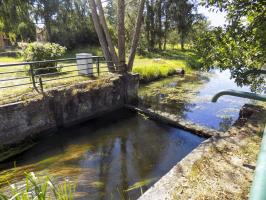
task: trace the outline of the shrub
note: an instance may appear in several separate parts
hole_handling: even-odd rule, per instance
[[[52,60],[57,59],[64,55],[66,48],[58,44],[52,43],[41,43],[35,42],[27,45],[22,54],[24,61],[30,62],[31,61],[35,61]],[[58,72],[59,68],[56,67],[58,63],[54,62],[44,62],[46,63],[41,63],[31,64],[31,67],[35,70],[35,74],[42,74],[47,73]]]

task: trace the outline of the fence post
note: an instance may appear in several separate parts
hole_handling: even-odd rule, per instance
[[[44,92],[43,88],[43,84],[41,75],[39,77],[39,81],[40,87],[42,94]]]
[[[100,75],[100,66],[99,59],[98,57],[96,61],[97,70],[98,78]]]
[[[34,88],[38,93],[38,90],[36,86],[36,84],[34,70],[31,64],[30,65],[30,74],[32,82]]]

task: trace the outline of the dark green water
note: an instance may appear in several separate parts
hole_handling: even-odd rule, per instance
[[[121,199],[121,196],[126,199],[135,199],[140,196],[141,192],[146,190],[162,176],[168,172],[175,164],[183,158],[201,143],[204,139],[185,131],[152,121],[138,114],[132,113],[127,110],[120,111],[111,113],[104,117],[98,119],[92,120],[78,126],[62,130],[55,135],[43,138],[35,147],[8,162],[0,164],[0,183],[3,191],[5,187],[2,183],[7,179],[12,182],[21,183],[24,171],[28,172],[33,171],[39,176],[46,175],[53,176],[58,183],[66,178],[71,181],[74,181],[77,185],[76,199]],[[16,162],[16,169],[13,168],[13,162]]]
[[[248,87],[238,87],[235,83],[233,79],[230,79],[230,71],[224,71],[222,72],[215,70],[210,73],[201,73],[186,75],[183,78],[178,76],[165,79],[148,84],[142,86],[139,91],[140,101],[139,106],[156,110],[159,110],[180,116],[189,121],[199,124],[222,131],[227,131],[238,118],[241,107],[246,103],[250,103],[252,101],[241,98],[229,96],[223,96],[215,103],[210,102],[213,95],[222,90],[231,89],[246,91],[250,91]]]

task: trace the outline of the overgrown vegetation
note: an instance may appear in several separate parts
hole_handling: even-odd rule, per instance
[[[66,48],[58,44],[52,43],[41,43],[35,42],[27,45],[27,46],[23,52],[22,56],[23,56],[24,61],[30,62],[31,61],[35,61],[52,60],[57,59],[63,56],[66,50]],[[46,63],[41,63],[31,64],[32,69],[35,70],[35,74],[40,74],[52,72],[56,72],[60,69],[56,67],[57,63],[55,62],[44,62]]]
[[[33,172],[29,173],[25,173],[25,180],[23,185],[19,186],[15,184],[10,184],[9,187],[7,194],[4,194],[0,192],[0,200],[34,200],[46,200],[50,199],[61,200],[73,200],[74,198],[75,186],[74,184],[67,181],[66,181],[62,184],[54,184],[53,182],[48,176],[44,178],[40,178],[36,176]]]

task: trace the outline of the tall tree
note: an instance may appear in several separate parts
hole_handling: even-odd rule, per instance
[[[89,0],[89,4],[91,9],[91,13],[93,21],[94,26],[97,33],[100,44],[102,48],[105,59],[108,61],[107,63],[109,68],[109,70],[113,71],[114,69],[113,65],[110,62],[112,60],[111,57],[110,50],[109,52],[108,45],[106,39],[106,37],[103,31],[103,29],[100,22],[99,17],[97,13],[97,8],[96,4],[94,0]]]
[[[126,48],[125,47],[125,0],[118,0],[117,18],[118,26],[117,25],[118,33],[118,55],[120,67],[123,70],[127,68],[125,66],[126,60],[125,56],[126,58],[125,52]]]
[[[163,12],[164,12],[163,14],[165,19],[164,23],[164,27],[163,38],[164,36],[163,45],[163,49],[166,50],[167,38],[168,33],[170,26],[170,14],[169,12],[170,8],[171,0],[166,0],[163,5]]]
[[[8,36],[10,40],[16,41],[16,39],[27,40],[33,40],[35,37],[35,28],[34,24],[31,19],[31,11],[32,13],[31,7],[28,1],[18,0],[1,0],[0,3],[0,16],[1,32]]]
[[[173,20],[178,32],[180,36],[180,39],[181,49],[184,50],[184,46],[186,38],[189,32],[191,31],[194,18],[195,14],[193,13],[194,5],[188,0],[173,0],[171,7],[172,19]]]
[[[97,0],[96,2],[99,12],[99,16],[101,25],[103,29],[104,33],[105,34],[110,53],[111,56],[113,61],[114,61],[115,65],[117,65],[119,61],[118,62],[118,58],[114,47],[110,33],[108,29],[106,21],[104,16],[104,12],[101,2],[101,0]]]
[[[118,29],[117,27],[118,37],[118,61],[119,59],[118,65],[113,58],[111,59],[113,64],[121,71],[125,72],[126,71],[131,71],[134,60],[135,55],[138,42],[139,39],[143,13],[145,0],[140,0],[137,18],[136,20],[134,32],[132,39],[132,43],[129,58],[128,64],[126,64],[126,60],[125,35],[125,7],[126,5],[124,0],[118,0],[117,15]],[[109,60],[111,54],[115,54],[114,49],[108,47],[107,38],[110,31],[104,28],[105,24],[100,22],[99,17],[104,22],[105,18],[102,8],[101,1],[98,1],[98,9],[96,5],[95,0],[89,0],[90,4],[92,17],[94,25],[98,35],[98,37],[106,59]],[[108,68],[112,70],[111,66]],[[105,31],[102,30],[105,29]]]
[[[52,0],[54,1],[48,0],[31,0],[32,4],[34,8],[35,12],[36,21],[42,21],[44,22],[47,33],[47,37],[48,41],[52,41],[52,25],[53,17],[55,17],[59,7],[60,3],[64,3],[59,0]]]
[[[142,24],[143,12],[144,8],[145,0],[141,0],[140,4],[136,21],[136,23],[132,40],[132,42],[129,56],[128,67],[128,71],[132,71],[133,65],[134,60],[138,43],[140,35],[141,25]]]

